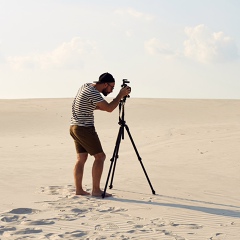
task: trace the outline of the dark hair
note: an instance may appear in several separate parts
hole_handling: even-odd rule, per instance
[[[111,74],[107,72],[102,74],[99,76],[99,81],[95,81],[93,82],[98,84],[101,83],[106,83],[115,82],[115,80]]]

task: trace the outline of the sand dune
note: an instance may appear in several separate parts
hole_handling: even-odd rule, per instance
[[[91,197],[74,196],[73,173],[72,172],[75,161],[75,152],[73,143],[69,133],[69,124],[72,99],[38,99],[16,100],[0,100],[0,188],[1,192],[0,203],[0,239],[52,239],[110,239],[205,240],[240,240],[240,179],[239,175],[240,163],[240,100],[197,100],[163,99],[129,99],[125,104],[126,121],[134,140],[156,194],[153,195],[149,185],[127,134],[121,144],[112,189],[107,189],[114,197],[104,199]],[[118,109],[111,113],[97,111],[95,117],[96,127],[107,156],[101,185],[104,187],[119,127],[118,122]],[[89,158],[85,168],[84,183],[86,189],[91,191],[91,168],[93,159]]]

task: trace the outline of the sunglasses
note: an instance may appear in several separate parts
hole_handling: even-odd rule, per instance
[[[115,86],[113,86],[108,83],[107,82],[108,86],[110,86],[113,91],[114,87]]]

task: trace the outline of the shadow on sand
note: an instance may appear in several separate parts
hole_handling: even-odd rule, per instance
[[[148,200],[140,200],[119,198],[113,197],[114,198],[109,198],[109,200],[114,201],[118,201],[137,204],[141,204],[164,207],[180,208],[189,210],[202,212],[215,215],[225,216],[237,218],[240,218],[240,211],[236,210],[231,210],[230,208],[240,208],[239,206],[228,205],[209,202],[182,198],[167,196],[157,194],[155,195],[151,195],[147,194],[147,197],[151,197],[155,198],[150,201]],[[196,203],[201,204],[205,204],[212,205],[212,207],[195,206],[193,205],[171,203],[163,202],[163,199],[170,199],[178,201],[187,201]],[[224,208],[217,208],[217,206],[222,207]]]

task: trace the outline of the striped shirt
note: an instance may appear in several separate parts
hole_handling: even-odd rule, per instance
[[[96,90],[92,84],[93,83],[85,83],[79,90],[72,104],[72,110],[71,125],[75,125],[87,127],[92,126],[94,126],[94,116],[93,112],[96,108],[96,104],[99,102],[103,101],[104,99],[98,90]]]

